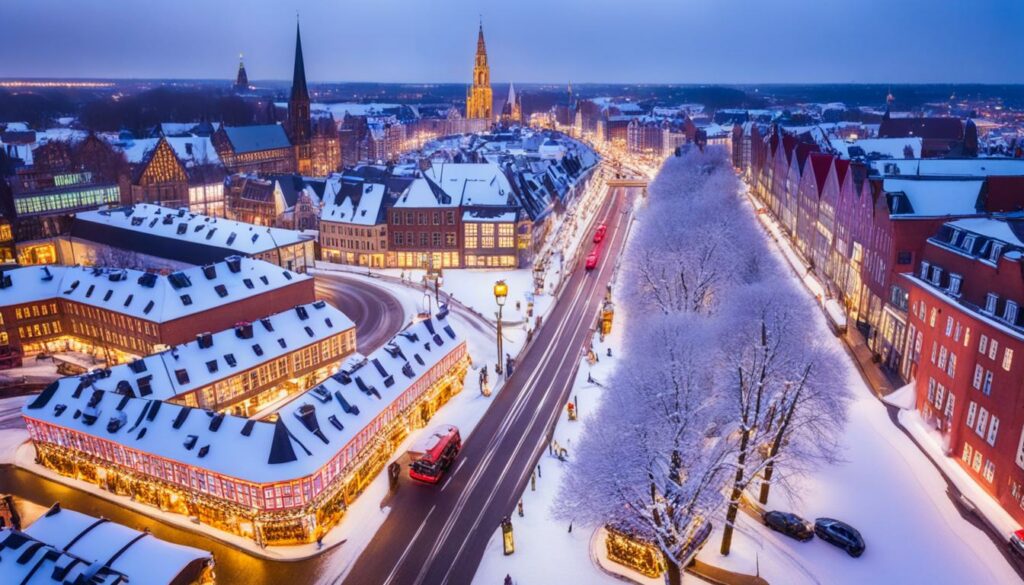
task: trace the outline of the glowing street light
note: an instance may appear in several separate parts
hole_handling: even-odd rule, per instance
[[[508,296],[508,286],[504,280],[498,280],[493,287],[493,291],[498,308],[497,319],[497,358],[496,371],[499,375],[503,373],[502,358],[503,360],[502,339],[502,309]]]

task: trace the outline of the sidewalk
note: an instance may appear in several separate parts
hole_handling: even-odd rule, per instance
[[[1001,553],[1010,560],[1006,545],[1010,534],[1020,527],[999,505],[994,499],[971,479],[945,451],[940,440],[921,418],[916,410],[904,410],[884,400],[904,386],[876,360],[874,353],[868,348],[865,337],[855,325],[849,324],[845,334],[840,336],[844,347],[853,359],[862,377],[875,395],[889,410],[891,422],[926,456],[946,482],[950,495],[965,516],[973,515],[978,521],[974,524],[984,531],[995,544],[1002,545]],[[812,294],[825,289],[797,258],[787,237],[779,230],[777,221],[766,212],[758,213],[759,205],[744,181],[748,201],[776,244],[780,253]],[[814,280],[818,286],[807,286],[809,280]],[[1021,573],[1020,564],[1010,561]]]

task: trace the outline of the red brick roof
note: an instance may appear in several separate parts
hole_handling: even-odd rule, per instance
[[[811,167],[813,170],[817,185],[818,193],[820,195],[824,189],[824,185],[832,163],[833,157],[830,155],[816,152],[810,154]]]

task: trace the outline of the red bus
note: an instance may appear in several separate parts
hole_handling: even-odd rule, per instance
[[[414,448],[413,452],[419,456],[409,465],[409,475],[412,479],[427,483],[435,484],[439,482],[450,468],[461,448],[461,438],[457,427],[449,425],[444,425],[434,429],[425,437],[421,440],[419,448]]]

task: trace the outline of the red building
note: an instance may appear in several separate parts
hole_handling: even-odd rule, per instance
[[[108,362],[120,362],[131,356],[148,355],[162,346],[176,345],[192,340],[199,333],[232,328],[236,323],[254,321],[271,313],[282,311],[315,299],[313,279],[258,260],[233,256],[222,262],[163,275],[133,270],[61,266],[25,267],[0,273],[0,346],[20,355],[71,349],[101,354]]]
[[[1024,324],[1019,309],[1024,300],[1024,220],[1017,216],[1013,219],[972,218],[948,222],[927,243],[915,271],[902,276],[909,293],[910,369],[916,378],[917,410],[943,435],[948,453],[1018,521],[1024,523],[1024,362]]]

